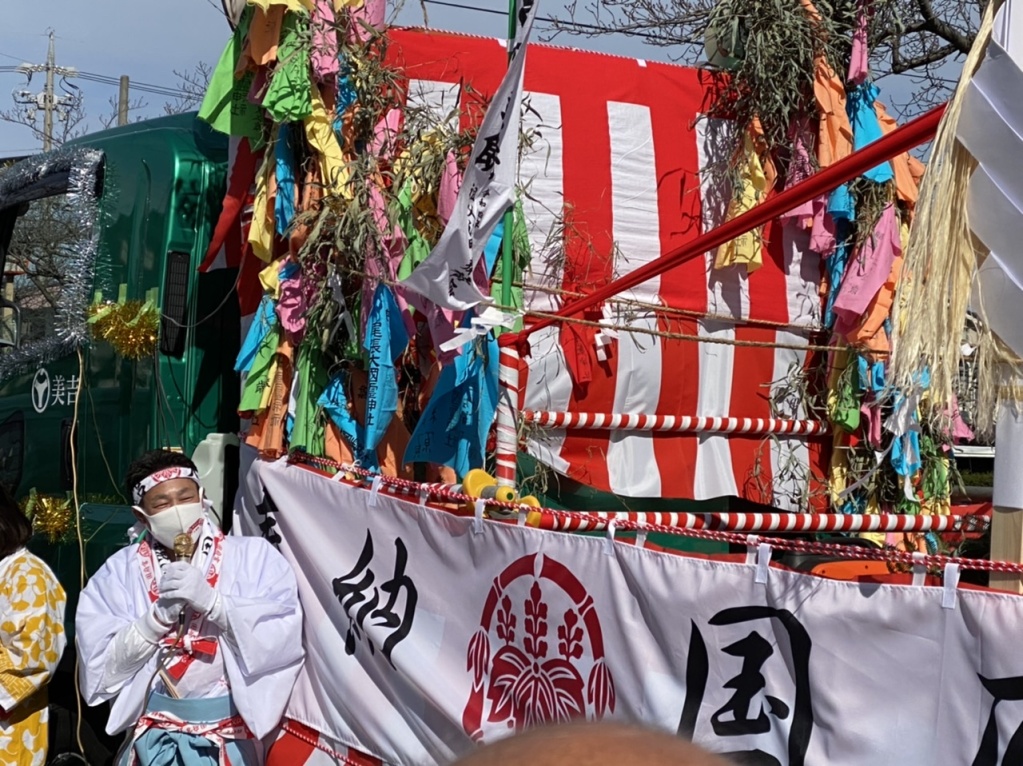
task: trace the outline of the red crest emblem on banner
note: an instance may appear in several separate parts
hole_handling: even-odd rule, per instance
[[[532,554],[516,560],[495,579],[486,600],[480,626],[468,644],[467,668],[472,674],[472,690],[463,714],[463,728],[477,742],[485,739],[485,724],[516,730],[547,722],[566,721],[581,717],[597,719],[615,710],[615,690],[612,675],[605,659],[601,627],[593,599],[572,572],[562,564],[542,554]]]

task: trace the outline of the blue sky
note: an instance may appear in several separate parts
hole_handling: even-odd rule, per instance
[[[7,0],[0,29],[0,110],[13,108],[12,91],[26,89],[40,93],[43,83],[42,75],[35,75],[28,86],[23,75],[1,69],[25,62],[44,63],[47,51],[47,30],[52,28],[56,36],[56,58],[58,66],[73,67],[81,72],[115,79],[125,74],[137,82],[174,89],[179,85],[173,71],[189,70],[200,60],[214,65],[230,32],[219,10],[219,0],[105,0],[101,3],[84,3],[79,0]],[[452,0],[457,3],[490,9],[501,13],[485,13],[428,5],[430,27],[500,37],[506,32],[505,0]],[[644,45],[636,39],[619,36],[604,39],[562,38],[558,43],[619,54],[667,60],[667,50]],[[82,90],[91,130],[102,128],[97,116],[111,114],[109,99],[117,97],[117,87],[75,77],[70,81]],[[40,143],[29,128],[0,122],[0,157],[29,153],[40,149]],[[411,0],[397,13],[397,23],[422,26],[423,18],[419,0]],[[137,113],[143,116],[159,116],[167,97],[150,93],[132,93],[148,101],[148,108]],[[553,15],[562,5],[551,1],[540,13]]]
[[[198,61],[215,64],[230,33],[221,13],[219,0],[103,0],[102,4],[74,0],[6,0],[0,32],[0,110],[14,107],[11,91],[27,89],[37,94],[43,86],[42,75],[36,75],[28,86],[23,75],[3,70],[23,62],[44,63],[47,50],[47,30],[52,28],[56,36],[57,65],[74,68],[94,79],[75,78],[70,81],[82,90],[89,118],[88,129],[102,128],[98,116],[111,114],[110,99],[117,96],[116,78],[126,74],[137,83],[173,89],[179,87],[174,72],[191,70]],[[505,35],[507,0],[443,0],[487,9],[494,12],[468,11],[427,3],[430,27],[497,37]],[[638,38],[619,35],[596,38],[563,35],[554,42],[603,52],[668,61],[671,49],[646,45]],[[30,153],[40,148],[40,142],[29,128],[0,122],[0,157]],[[397,24],[423,25],[420,0],[408,0],[395,16]],[[159,116],[168,97],[151,93],[132,92],[149,105],[132,116]],[[564,0],[545,0],[540,9],[541,16],[564,16]],[[883,95],[908,96],[908,83],[881,82]],[[112,85],[94,81],[96,75],[116,81]],[[543,37],[545,25],[539,25],[533,34]]]

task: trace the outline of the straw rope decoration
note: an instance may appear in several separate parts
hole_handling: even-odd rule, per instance
[[[960,79],[936,135],[921,188],[906,254],[903,278],[898,285],[893,308],[893,351],[890,361],[890,383],[906,392],[916,387],[921,368],[930,370],[929,411],[921,414],[939,429],[947,428],[959,374],[960,351],[973,279],[984,256],[971,234],[967,212],[967,187],[976,162],[956,138],[967,87],[983,58],[992,33],[994,15],[997,2],[987,4],[977,37],[963,68]],[[981,330],[978,404],[974,429],[980,437],[992,434],[998,398],[997,364],[1008,360],[985,325]]]

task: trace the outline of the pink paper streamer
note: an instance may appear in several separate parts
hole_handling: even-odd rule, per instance
[[[864,402],[861,407],[861,414],[863,418],[864,429],[869,445],[875,449],[880,449],[882,441],[882,418],[879,405],[875,402]]]
[[[827,212],[827,195],[823,195],[799,206],[779,217],[783,223],[796,226],[803,229],[810,229],[811,235],[809,246],[811,250],[825,256],[829,255],[835,248],[834,224]],[[793,143],[793,154],[787,174],[785,188],[789,188],[796,185],[812,175],[814,171],[810,157],[810,149],[814,143],[808,121],[804,118],[793,123],[790,133]]]
[[[824,195],[812,200],[813,215],[809,248],[823,256],[827,257],[833,253],[837,245],[834,220],[827,211],[828,197]]]
[[[894,259],[902,252],[899,228],[894,207],[890,202],[886,207],[871,236],[848,263],[834,307],[836,315],[850,324],[854,324],[867,308],[870,302],[882,287],[889,276]]]
[[[868,25],[868,11],[866,7],[866,0],[861,0],[857,18],[857,25],[853,35],[850,61],[847,78],[852,85],[859,85],[867,79],[869,72]]]
[[[786,190],[808,178],[813,173],[808,147],[810,142],[808,121],[804,118],[793,122],[788,133],[792,141],[793,154],[787,170],[785,187]],[[793,223],[801,228],[805,228],[804,222],[814,215],[813,201],[808,201],[784,214],[778,217],[784,223]]]
[[[951,433],[952,441],[961,443],[972,440],[975,436],[972,430],[961,417],[957,396],[953,392],[952,407],[952,426]]]
[[[394,153],[392,148],[399,133],[401,120],[401,112],[397,109],[390,109],[376,125],[374,131],[374,136],[368,147],[368,152],[374,156],[390,156]]]
[[[370,38],[370,33],[364,26],[380,29],[384,26],[385,12],[385,0],[365,0],[364,4],[359,8],[350,11],[351,23],[349,27],[349,41],[357,40],[364,43]]]
[[[278,302],[277,311],[282,326],[295,342],[299,341],[304,333],[306,322],[306,315],[308,306],[306,290],[304,288],[304,281],[300,272],[293,277],[282,281],[280,285],[280,297]]]
[[[339,71],[338,44],[335,26],[335,16],[331,0],[316,0],[311,16],[312,26],[312,41],[311,64],[314,75],[318,81],[322,82],[331,77],[336,76]]]
[[[454,210],[462,180],[462,176],[459,170],[456,158],[452,151],[447,154],[445,165],[439,185],[437,207],[438,216],[443,224],[447,224]]]
[[[371,306],[374,292],[378,281],[375,277],[381,277],[390,282],[397,282],[397,271],[408,244],[405,235],[397,225],[392,225],[388,234],[388,221],[386,213],[386,205],[378,187],[371,182],[369,193],[370,205],[378,231],[385,232],[380,251],[371,247],[366,257],[365,268],[367,276],[363,281],[362,294],[361,330],[364,336],[369,313],[367,307]],[[397,304],[402,313],[406,328],[410,330],[410,335],[415,333],[408,312],[408,304],[403,290],[394,289]]]

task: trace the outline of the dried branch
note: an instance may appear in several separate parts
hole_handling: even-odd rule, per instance
[[[183,113],[195,110],[199,107],[207,90],[212,72],[212,67],[204,62],[199,62],[192,70],[185,72],[173,70],[175,75],[178,79],[177,87],[183,94],[173,101],[164,104],[164,113],[170,115]]]
[[[973,44],[981,11],[989,0],[873,0],[870,34],[871,66],[876,80],[890,74],[911,76],[917,89],[902,111],[907,116],[920,112],[930,104],[947,97],[950,79],[945,68],[958,56],[964,55]],[[593,0],[583,5],[575,1],[567,5],[563,16],[554,22],[554,35],[570,34],[588,37],[616,34],[640,35],[649,44],[668,49],[670,58],[685,64],[703,63],[704,37],[718,0]],[[819,0],[816,5],[838,34],[847,39],[855,22],[856,4],[837,0]],[[783,6],[764,2],[764,15],[776,14]]]

